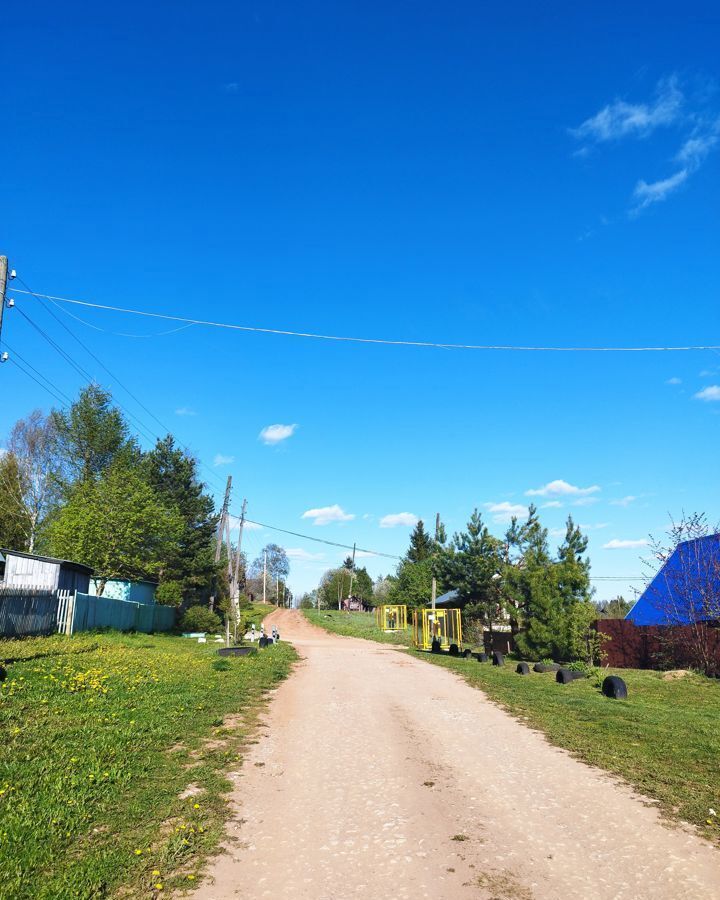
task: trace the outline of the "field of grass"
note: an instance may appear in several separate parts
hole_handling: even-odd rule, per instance
[[[374,613],[350,612],[323,609],[321,610],[306,610],[302,611],[310,622],[336,634],[407,646],[411,641],[410,630],[400,632],[386,633],[377,627]]]
[[[214,646],[172,636],[107,633],[0,641],[0,661],[6,660],[7,677],[0,688],[0,899],[5,900],[58,900],[115,896],[120,888],[124,897],[162,897],[178,886],[191,886],[197,878],[203,858],[218,845],[228,810],[224,794],[230,787],[224,773],[236,763],[267,690],[288,674],[296,654],[289,645],[277,645],[248,658],[220,659]]]
[[[564,748],[581,759],[620,776],[657,802],[659,807],[668,817],[693,823],[703,829],[708,837],[720,841],[720,816],[711,816],[711,808],[720,814],[720,681],[692,674],[676,680],[665,680],[662,672],[625,669],[603,672],[622,676],[628,685],[628,701],[613,701],[601,694],[597,679],[583,679],[564,686],[556,684],[554,673],[517,675],[514,662],[499,667],[444,655],[410,652],[425,661],[453,670],[526,724],[543,732],[554,745]],[[328,630],[380,641],[379,631],[360,614],[345,613],[341,632],[333,619],[325,619],[322,612],[309,619]]]

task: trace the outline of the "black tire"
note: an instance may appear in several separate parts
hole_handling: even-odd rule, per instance
[[[556,674],[556,682],[560,684],[567,684],[575,680],[581,679],[585,677],[583,672],[560,668]]]
[[[477,661],[481,663],[485,663],[488,662],[489,658],[488,654],[484,652],[477,652],[479,653],[475,654]]]
[[[472,653],[471,649],[466,649],[462,654],[465,659],[468,659],[472,657]]]
[[[534,671],[539,673],[552,672],[557,672],[560,668],[559,664],[551,663],[536,663],[533,668]]]
[[[433,639],[431,646],[431,652],[435,654],[441,653],[441,645],[439,639]]]
[[[455,643],[451,643],[449,649],[449,655],[455,657],[459,656],[459,648],[457,644]]]
[[[516,669],[516,673],[522,675],[530,675],[530,669],[528,663],[522,662],[517,665]]]
[[[493,651],[492,656],[492,662],[494,666],[504,666],[504,655],[499,651]]]
[[[261,648],[265,648],[266,647],[268,642],[266,636],[265,638],[264,636],[260,638],[258,642],[258,646]]]
[[[602,693],[606,696],[613,699],[627,699],[628,694],[626,684],[623,679],[618,676],[608,676],[603,680]]]

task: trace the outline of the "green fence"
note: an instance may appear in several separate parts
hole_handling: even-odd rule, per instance
[[[143,632],[170,631],[175,625],[175,608],[165,606],[144,604],[131,601],[126,601],[77,593],[75,597],[74,608],[69,611],[73,616],[70,633],[101,628],[111,628],[123,631],[133,630]],[[67,622],[62,629],[67,632]]]

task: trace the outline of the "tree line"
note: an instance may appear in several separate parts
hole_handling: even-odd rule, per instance
[[[76,561],[94,568],[97,593],[102,594],[108,579],[159,581],[155,599],[168,605],[209,604],[212,597],[221,607],[228,602],[227,556],[215,563],[216,535],[219,518],[213,498],[198,475],[198,462],[169,435],[157,440],[153,448],[144,452],[109,392],[94,383],[82,389],[76,401],[68,409],[36,410],[13,426],[0,457],[0,547]],[[286,579],[290,568],[284,550],[273,544],[267,546],[269,597]],[[242,557],[241,580],[248,590],[255,588],[263,570],[263,552],[249,567]]]
[[[599,652],[599,638],[592,625],[599,616],[598,607],[593,603],[590,582],[590,561],[586,554],[588,541],[571,517],[567,518],[564,537],[557,548],[551,548],[548,529],[542,525],[536,507],[530,505],[526,519],[513,518],[502,538],[493,535],[476,509],[464,528],[448,539],[444,525],[438,518],[434,534],[430,534],[420,520],[411,534],[409,547],[393,575],[379,577],[367,592],[367,603],[403,603],[412,608],[429,606],[434,577],[438,595],[451,590],[457,593],[450,606],[462,607],[466,629],[492,632],[499,627],[510,631],[520,652],[529,657],[563,659],[593,659]],[[339,569],[326,574],[318,589],[321,606],[336,606],[335,587]],[[619,597],[617,603],[604,613],[611,615],[626,604]]]

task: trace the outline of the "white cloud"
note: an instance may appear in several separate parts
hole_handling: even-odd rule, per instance
[[[354,514],[347,513],[337,504],[325,507],[310,509],[303,513],[301,519],[314,519],[313,524],[317,526],[326,525],[335,522],[349,521],[355,518]]]
[[[682,380],[678,377],[672,377],[668,379],[664,382],[668,385],[678,385],[682,384]]]
[[[588,496],[582,497],[573,501],[571,505],[577,507],[584,507],[593,505],[600,501],[598,498],[593,496]]]
[[[708,155],[718,143],[719,138],[717,132],[720,125],[720,119],[715,124],[713,131],[699,136],[694,136],[686,140],[675,158],[675,161],[693,171],[700,167],[702,163]]]
[[[716,385],[711,385],[698,392],[693,396],[697,399],[708,402],[713,402],[720,401],[720,386]]]
[[[566,535],[566,528],[553,528],[549,530],[549,535],[552,537],[561,537]]]
[[[627,495],[627,496],[609,501],[610,505],[622,507],[627,507],[636,500],[639,499],[633,495]]]
[[[316,561],[324,559],[324,553],[311,553],[301,548],[285,548],[285,552],[288,558],[290,559],[302,561]]]
[[[379,522],[380,528],[391,528],[400,526],[413,527],[417,524],[418,518],[415,514],[407,512],[403,512],[395,514],[389,514],[382,517]]]
[[[538,489],[530,489],[525,492],[525,496],[558,497],[580,497],[595,493],[601,490],[600,486],[594,485],[583,488],[571,484],[563,480],[559,479],[551,482]]]
[[[648,544],[648,539],[628,540],[613,539],[604,545],[603,544],[603,549],[635,549],[647,546]]]
[[[674,77],[658,83],[655,101],[648,103],[628,103],[623,100],[616,100],[602,108],[598,113],[584,121],[581,125],[570,131],[576,138],[599,142],[615,141],[626,137],[646,138],[659,127],[673,124],[680,116],[684,98]]]
[[[555,508],[562,508],[563,504],[557,500],[553,500],[542,504],[541,507],[542,509]]]
[[[216,467],[230,464],[235,461],[235,457],[230,455],[216,454],[213,463]]]
[[[268,445],[275,445],[287,439],[293,435],[298,427],[297,423],[288,425],[280,424],[273,424],[262,429],[258,438]]]
[[[641,179],[637,182],[633,194],[636,204],[632,211],[636,213],[655,203],[663,201],[686,181],[689,175],[689,170],[684,168],[664,179],[655,182],[649,183]]]
[[[196,411],[190,408],[186,407],[182,407],[175,410],[175,414],[179,416],[196,416]]]
[[[356,559],[363,558],[373,558],[377,556],[374,552],[360,550],[356,550],[355,555]]]
[[[509,523],[513,517],[522,518],[528,516],[528,507],[521,504],[512,504],[507,501],[497,503],[485,503],[484,505],[492,516],[494,522],[500,524]]]
[[[599,530],[609,527],[610,523],[604,522],[594,524],[581,524],[578,526],[582,531]]]

